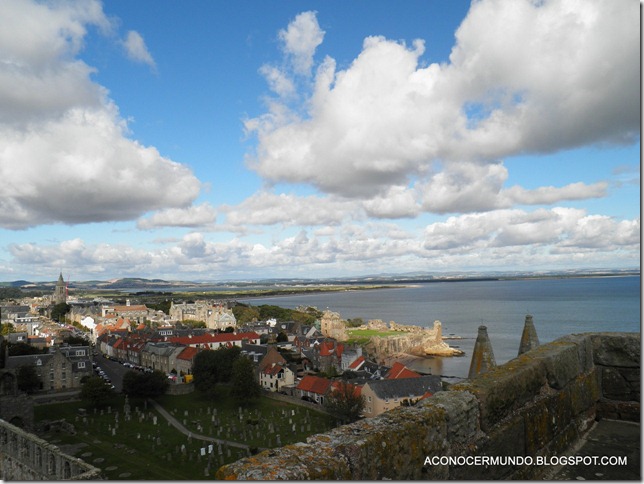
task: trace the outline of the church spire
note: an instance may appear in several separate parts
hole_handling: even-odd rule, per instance
[[[61,271],[57,282],[55,288],[53,296],[53,300],[54,304],[66,303],[67,297],[67,290],[65,282]]]

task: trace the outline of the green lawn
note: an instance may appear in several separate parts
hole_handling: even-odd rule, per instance
[[[124,421],[124,397],[120,396],[114,400],[110,413],[88,409],[84,418],[78,412],[85,404],[77,402],[35,406],[36,421],[64,419],[75,426],[76,434],[51,430],[41,437],[59,446],[75,445],[68,453],[102,469],[107,479],[148,480],[187,480],[210,479],[221,465],[232,462],[247,455],[245,450],[223,446],[221,456],[215,443],[212,456],[208,454],[208,442],[190,439],[168,424],[149,404],[146,410],[142,401],[130,400],[131,420]],[[277,446],[276,437],[279,433],[282,445],[303,440],[309,435],[329,430],[336,423],[327,416],[304,408],[264,398],[243,409],[241,421],[238,407],[227,395],[227,389],[222,387],[214,401],[205,400],[198,392],[183,396],[165,396],[156,400],[182,422],[186,419],[186,426],[197,433],[259,447]],[[214,424],[212,418],[214,408],[217,408]],[[206,455],[201,457],[201,448],[206,448]],[[118,424],[114,416],[118,410]],[[198,425],[202,425],[202,431],[198,432]],[[118,425],[113,436],[112,429]],[[152,421],[157,416],[157,425]],[[295,423],[296,432],[291,431]]]
[[[352,344],[366,344],[371,337],[386,337],[398,335],[401,335],[401,332],[397,331],[383,331],[368,329],[364,330],[354,329],[347,328],[347,332],[349,336],[347,343]]]

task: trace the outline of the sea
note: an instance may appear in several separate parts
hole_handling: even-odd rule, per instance
[[[472,352],[479,326],[486,325],[497,365],[516,358],[526,315],[531,314],[541,344],[547,343],[567,334],[589,332],[641,332],[641,282],[639,276],[617,276],[612,277],[580,277],[471,281],[440,281],[393,288],[240,299],[243,303],[255,305],[270,304],[293,309],[300,306],[313,306],[321,310],[329,309],[339,313],[343,319],[362,318],[365,322],[372,319],[430,327],[436,319],[442,323],[442,331],[447,343],[464,351],[464,356],[415,358],[404,361],[407,366],[415,370],[454,379],[467,378]]]

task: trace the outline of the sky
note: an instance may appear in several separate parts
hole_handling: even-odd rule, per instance
[[[0,10],[0,281],[69,279],[82,280],[133,277],[212,281],[292,277],[320,278],[408,272],[470,272],[640,268],[640,6],[638,0],[476,0],[406,0],[246,1],[164,0],[56,1],[2,0]]]

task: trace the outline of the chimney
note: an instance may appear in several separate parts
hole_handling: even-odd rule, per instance
[[[493,352],[492,346],[487,333],[487,326],[481,325],[478,329],[478,333],[473,352],[468,378],[473,378],[488,371],[496,366],[495,358]]]
[[[518,352],[518,356],[531,350],[536,348],[540,345],[537,333],[533,323],[533,315],[526,315],[525,320],[524,327],[520,343],[520,347]]]

